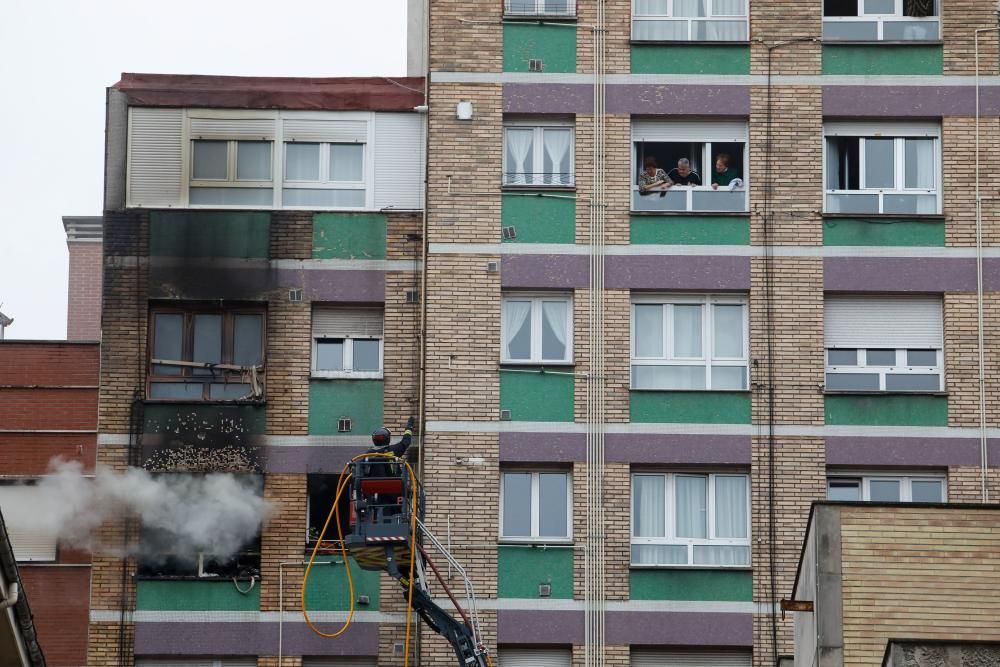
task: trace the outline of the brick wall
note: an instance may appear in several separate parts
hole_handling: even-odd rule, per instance
[[[605,121],[605,243],[612,245],[628,244],[630,236],[630,222],[629,215],[631,191],[631,116],[608,114]],[[576,243],[589,244],[591,207],[589,202],[594,193],[594,174],[595,152],[592,114],[577,114],[576,119],[575,141],[576,217]]]
[[[406,303],[406,294],[411,291],[420,292],[422,288],[419,270],[385,273],[384,360],[384,422],[395,433],[400,431],[408,417],[417,415],[419,398],[420,340],[420,304]],[[419,261],[422,253],[421,217],[412,215],[390,216],[387,243],[387,259]]]
[[[68,271],[68,294],[67,339],[72,340],[99,340],[101,333],[101,315],[102,245],[98,242],[78,242],[68,241],[69,258]]]
[[[607,600],[625,600],[629,599],[630,522],[622,519],[631,515],[630,488],[630,468],[628,464],[605,464],[603,482],[604,515],[603,532],[605,539],[605,587]],[[573,507],[574,567],[573,587],[575,600],[583,600],[585,595],[584,582],[585,554],[588,533],[587,528],[587,464],[578,462],[573,469]]]
[[[91,344],[85,344],[5,340],[0,343],[0,365],[3,369],[3,385],[66,385],[96,387],[99,365],[99,346]]]
[[[976,164],[976,118],[945,116],[942,120],[943,168],[943,211],[946,217],[946,243],[950,246],[976,246],[976,195],[975,186]],[[997,189],[992,176],[1000,171],[1000,118],[994,116],[980,118],[980,144],[981,196],[987,198],[982,205],[983,243],[994,245],[1000,243],[1000,204],[996,199]]]
[[[501,70],[502,63],[502,28],[500,24],[502,4],[494,0],[436,0],[430,15],[430,71],[488,72]],[[467,23],[463,21],[476,21],[480,23]]]
[[[90,623],[87,650],[87,667],[131,667],[134,663],[134,656],[131,650],[132,642],[134,638],[134,624],[128,622],[124,627],[126,651],[124,661],[119,660],[119,644],[121,627],[118,623],[108,622]]]
[[[946,388],[948,392],[949,424],[953,426],[975,426],[979,424],[979,375],[976,295],[967,293],[946,293],[944,297],[944,343]],[[1000,339],[998,335],[1000,324],[1000,294],[988,291],[984,296],[984,322],[987,422],[992,425],[998,423],[997,403],[992,399],[1000,388],[1000,360],[996,352]]]
[[[948,502],[955,503],[984,503],[982,492],[982,468],[978,466],[951,466],[948,470]],[[996,503],[1000,498],[1000,470],[995,466],[1000,462],[990,461],[987,473],[987,502]]]
[[[267,318],[266,399],[267,434],[301,435],[308,433],[309,383],[311,360],[311,304],[307,302],[289,302],[287,292],[279,291],[272,294],[268,305]]]
[[[976,29],[997,27],[996,7],[995,3],[982,0],[950,0],[942,4],[942,37],[944,41],[944,74],[949,75],[975,75],[975,42],[974,33]],[[997,74],[998,63],[997,54],[997,32],[986,32],[979,35],[980,74]]]
[[[605,421],[609,423],[627,423],[629,419],[630,339],[630,292],[626,290],[604,290],[605,360]],[[576,363],[575,370],[578,375],[575,384],[575,421],[585,423],[587,416],[587,378],[583,376],[590,371],[590,355],[589,328],[590,324],[589,301],[590,290],[580,289],[574,292],[574,355]]]
[[[610,667],[629,667],[630,663],[630,647],[621,645],[606,645],[603,656],[604,664]],[[584,667],[586,655],[585,647],[581,645],[575,645],[571,648],[573,652],[572,659],[574,667]]]
[[[45,655],[47,665],[54,667],[77,667],[86,663],[89,616],[90,568],[72,567],[33,567],[23,563],[19,567],[20,574],[31,609],[39,639]]]
[[[605,40],[604,69],[607,74],[625,74],[630,72],[631,6],[630,0],[605,0]],[[597,26],[597,2],[578,2],[577,49],[577,72],[594,73],[593,58],[594,29],[590,26]]]
[[[270,235],[270,259],[308,259],[312,258],[313,240],[313,213],[304,211],[277,211],[271,214]]]
[[[279,562],[301,562],[305,543],[306,475],[284,474],[270,474],[265,476],[264,498],[272,504],[272,513],[263,531],[261,545],[261,570],[260,611],[279,611]],[[296,567],[285,568],[285,597],[286,609],[295,609],[303,569]]]
[[[818,2],[802,2],[798,0],[774,0],[770,2],[750,2],[751,74],[766,74],[768,55],[766,45],[793,40],[811,40],[780,46],[772,51],[772,74],[804,75],[821,73],[821,45],[823,6]]]

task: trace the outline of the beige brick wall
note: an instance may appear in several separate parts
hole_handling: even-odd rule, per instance
[[[258,656],[258,667],[301,667],[303,660],[302,656],[289,656],[283,655],[280,660],[280,664],[277,656]]]
[[[401,432],[408,416],[417,416],[419,395],[420,315],[419,304],[406,303],[406,292],[412,290],[419,291],[419,273],[386,272],[385,276],[384,357],[383,421],[393,433]]]
[[[819,40],[822,34],[822,3],[797,0],[773,0],[769,2],[750,2],[751,74],[767,74],[767,49],[765,45],[799,39],[814,39],[818,40],[781,46],[772,50],[772,74],[804,75],[821,73],[821,46]]]
[[[630,663],[630,647],[622,645],[606,645],[603,656],[605,665],[609,667],[629,667]],[[586,664],[585,659],[586,658],[585,647],[581,645],[574,645],[572,648],[573,653],[572,658],[574,667],[582,667]]]
[[[445,640],[425,627],[422,629],[419,667],[454,667],[457,660],[452,646]],[[480,610],[480,619],[484,642],[490,652],[491,658],[494,666],[499,667],[499,663],[496,657],[497,613],[493,610]],[[402,662],[400,658],[397,662],[393,663],[394,667],[402,667]],[[402,634],[398,640],[402,642]],[[415,664],[411,659],[410,665]]]
[[[303,558],[303,549],[305,543],[306,475],[284,474],[270,474],[265,476],[264,498],[273,504],[273,511],[263,531],[261,543],[260,611],[279,611],[279,562],[300,562]],[[302,572],[300,567],[285,568],[285,610],[296,609]]]
[[[308,433],[309,381],[311,361],[311,304],[305,301],[296,303],[290,302],[286,291],[278,290],[273,295],[268,305],[267,320],[266,394],[267,402],[266,417],[268,434],[301,435]]]
[[[995,3],[984,0],[950,0],[942,3],[942,37],[944,41],[944,74],[949,75],[975,75],[975,48],[974,30],[982,28],[995,28],[997,24]],[[985,74],[997,74],[997,32],[992,32],[980,33],[980,73]]]
[[[604,69],[607,74],[624,74],[630,72],[631,0],[605,0],[605,38]],[[577,71],[581,73],[594,73],[594,40],[595,32],[593,26],[597,25],[597,2],[578,2],[577,61]]]
[[[976,246],[976,203],[975,180],[976,170],[975,151],[976,135],[975,118],[950,116],[942,118],[943,170],[943,211],[946,217],[946,243],[950,246]],[[997,195],[996,183],[991,183],[994,174],[1000,173],[1000,119],[995,116],[980,118],[980,133],[981,197],[994,199]],[[1000,201],[988,199],[982,203],[983,243],[994,245],[1000,242]]]
[[[270,250],[269,254],[271,259],[308,259],[312,258],[313,236],[313,216],[312,212],[286,211],[277,211],[271,214],[270,235]]]
[[[630,522],[621,520],[631,514],[630,491],[630,468],[628,464],[606,464],[603,479],[604,516],[603,529],[605,540],[604,556],[605,562],[605,587],[608,600],[627,600],[629,596]],[[574,543],[577,547],[574,551],[574,599],[583,600],[585,595],[584,586],[585,549],[587,541],[587,464],[577,462],[573,468],[573,519]]]
[[[129,667],[134,664],[134,656],[131,650],[134,637],[134,625],[130,623],[125,624],[125,644],[127,648],[124,663],[119,660],[119,650],[121,635],[121,627],[118,623],[92,622],[89,627],[87,662],[88,667],[122,667]]]
[[[430,242],[465,242],[496,243],[500,241],[500,197],[502,154],[502,90],[500,85],[437,84],[432,88],[429,117],[430,144],[429,148],[428,201]],[[474,117],[471,121],[458,121],[455,116],[456,103],[463,100],[473,101]]]
[[[996,622],[1000,609],[1000,570],[998,563],[996,534],[1000,531],[1000,513],[996,510],[969,509],[964,513],[937,508],[847,507],[841,509],[844,665],[880,665],[888,638],[913,637],[933,640],[1000,641],[1000,627]]]
[[[495,0],[434,0],[430,21],[430,70],[435,71],[485,72],[502,70],[502,26],[500,22],[503,5]],[[482,23],[466,23],[462,21],[478,21]]]
[[[770,243],[774,245],[822,245],[822,226],[820,214],[822,210],[822,92],[820,87],[790,86],[773,86],[771,93],[771,160]],[[766,86],[753,86],[751,91],[750,142],[750,184],[752,208],[752,241],[756,246],[764,243],[763,213],[766,190],[767,121],[768,97]]]
[[[426,420],[495,420],[499,418],[500,273],[487,273],[487,262],[499,262],[499,256],[477,255],[433,255],[428,266],[427,338],[427,355]]]
[[[979,424],[979,415],[977,309],[975,293],[945,293],[944,298],[945,367],[946,387],[948,392],[949,424],[955,426],[974,426]],[[1000,343],[1000,293],[987,292],[984,299],[984,327],[987,411],[987,424],[996,425],[999,417],[994,397],[1000,388],[1000,360],[996,352]]]
[[[772,258],[772,333],[774,389],[774,415],[776,423],[812,424],[821,426],[824,422],[824,405],[822,387],[824,382],[822,260],[818,258]],[[768,423],[767,327],[767,304],[764,273],[764,258],[756,257],[751,261],[752,281],[750,304],[751,377],[754,388],[753,411],[754,423]]]
[[[629,217],[631,174],[630,158],[631,144],[631,116],[608,114],[605,121],[605,214],[604,233],[605,243],[611,245],[628,244],[630,239]],[[592,114],[576,114],[575,174],[576,184],[576,240],[580,245],[589,243],[591,208],[591,199],[594,194],[594,165],[596,161]]]
[[[978,504],[984,501],[982,493],[982,466],[951,466],[948,470],[948,502],[955,503],[969,503]],[[1000,498],[1000,470],[996,467],[1000,462],[994,461],[989,463],[986,480],[987,496],[987,502],[996,503]]]
[[[630,321],[630,292],[626,290],[604,290],[605,360],[605,422],[610,423],[627,423],[629,419]],[[575,422],[585,422],[587,418],[587,379],[583,376],[590,371],[590,353],[589,330],[590,323],[589,304],[590,289],[577,289],[574,294],[574,354],[576,362],[575,370],[579,374],[575,383]]]

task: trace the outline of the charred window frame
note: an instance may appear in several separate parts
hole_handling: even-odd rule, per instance
[[[149,352],[147,398],[160,401],[254,401],[263,399],[263,387],[266,341],[266,310],[260,306],[236,305],[220,307],[209,305],[188,305],[183,307],[157,306],[151,309],[149,320]],[[200,367],[198,363],[231,366],[254,367],[255,371],[226,368]]]
[[[307,512],[306,543],[313,546],[317,540],[328,517],[335,498],[337,489],[341,476],[336,474],[309,474],[307,478]],[[342,529],[346,533],[349,529],[350,516],[351,512],[347,490],[342,495],[338,510]],[[331,521],[323,540],[324,544],[328,543],[332,545],[337,542],[336,523],[336,518],[331,517]]]

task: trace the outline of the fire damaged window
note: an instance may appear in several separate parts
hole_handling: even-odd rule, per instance
[[[307,542],[311,544],[318,540],[327,518],[332,519],[323,537],[324,544],[332,547],[337,538],[336,517],[330,517],[330,511],[334,501],[340,476],[335,474],[310,474],[307,478],[307,492],[308,502],[307,515],[308,519],[307,532]],[[347,491],[343,492],[338,508],[342,530],[347,532],[350,518],[350,504],[347,497]]]
[[[154,308],[150,315],[150,353],[148,398],[157,400],[206,401],[260,400],[263,396],[263,381],[265,338],[265,314],[263,309],[250,307],[217,308],[208,307],[170,308]]]

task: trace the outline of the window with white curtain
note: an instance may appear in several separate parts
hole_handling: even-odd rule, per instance
[[[575,16],[576,0],[504,0],[504,13],[509,16]]]
[[[940,0],[824,0],[823,39],[829,41],[924,41],[940,39]]]
[[[747,300],[742,297],[703,295],[687,296],[652,296],[634,297],[632,305],[631,389],[650,390],[746,390],[748,386],[748,325]]]
[[[328,208],[364,208],[366,201],[366,145],[361,143],[301,142],[285,142],[284,171],[282,195],[282,204],[287,207]]]
[[[832,123],[825,128],[825,213],[847,214],[940,214],[940,127],[887,124],[882,128],[872,124]]]
[[[191,165],[189,197],[191,205],[222,206],[255,206],[270,207],[273,203],[273,182],[272,151],[273,141],[231,140],[208,140],[198,139],[191,142]]]
[[[947,489],[946,480],[943,475],[882,475],[878,474],[866,475],[845,475],[829,475],[827,482],[827,499],[834,501],[905,502],[932,503],[943,503],[947,501]]]
[[[750,499],[749,476],[745,474],[713,473],[643,473],[632,474],[632,510],[631,565],[638,566],[750,567]]]
[[[637,41],[748,41],[748,23],[747,0],[633,0],[632,38]]]
[[[558,471],[512,471],[501,472],[501,538],[508,540],[546,540],[565,541],[571,538],[572,487],[570,474]]]
[[[572,361],[572,298],[565,294],[548,294],[508,293],[503,296],[501,318],[501,363],[568,363]]]
[[[826,392],[938,392],[943,390],[943,328],[941,299],[936,297],[880,296],[863,297],[847,296],[828,296],[825,301]]]
[[[509,186],[571,186],[574,182],[574,127],[569,124],[552,124],[540,125],[527,122],[511,122],[504,125],[503,172],[503,184]]]

